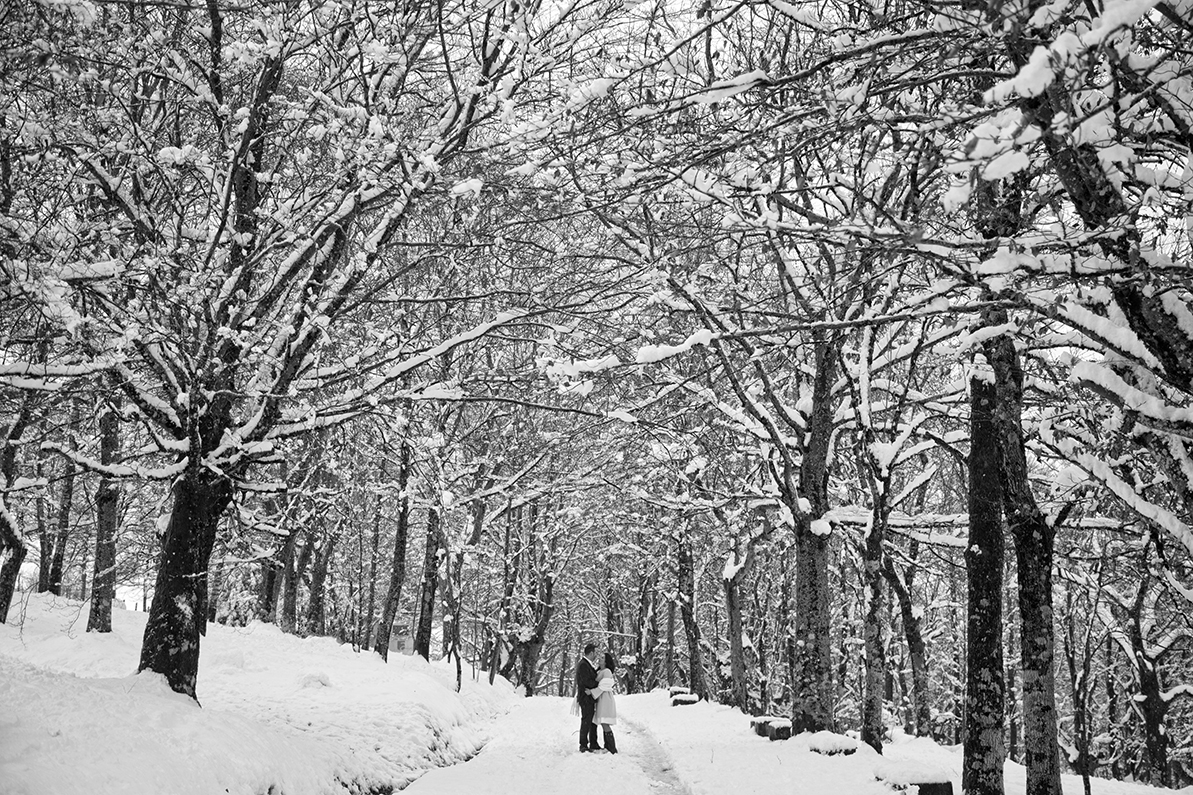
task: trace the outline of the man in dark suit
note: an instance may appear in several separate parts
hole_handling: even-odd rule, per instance
[[[599,751],[597,728],[594,719],[596,700],[593,694],[598,685],[596,658],[596,645],[590,642],[585,645],[583,655],[577,665],[575,676],[576,690],[581,713],[579,748],[580,752]]]

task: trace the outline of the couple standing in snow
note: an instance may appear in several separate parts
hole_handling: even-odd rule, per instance
[[[602,668],[597,668],[596,644],[588,642],[576,669],[576,697],[572,705],[572,714],[581,716],[579,748],[580,752],[601,751],[597,735],[597,724],[603,724],[604,750],[613,753],[618,753],[612,727],[616,720],[616,708],[613,693],[615,681],[613,672],[617,663],[610,652],[605,653]]]

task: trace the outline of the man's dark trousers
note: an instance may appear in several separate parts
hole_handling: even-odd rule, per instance
[[[600,750],[598,743],[598,728],[594,721],[596,702],[594,698],[582,693],[579,697],[581,711],[580,744],[580,749]]]

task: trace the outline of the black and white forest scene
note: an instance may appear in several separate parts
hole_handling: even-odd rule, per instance
[[[1038,795],[1146,795],[1193,790],[1193,0],[0,0],[0,795]]]

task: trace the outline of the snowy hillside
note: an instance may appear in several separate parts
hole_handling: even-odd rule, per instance
[[[474,754],[486,741],[491,718],[505,712],[516,696],[506,681],[474,683],[466,667],[463,693],[454,693],[455,667],[424,662],[421,658],[392,655],[388,664],[371,654],[359,654],[326,638],[299,639],[262,623],[239,629],[212,624],[203,643],[199,681],[200,707],[169,690],[158,675],[135,675],[146,613],[114,611],[112,635],[85,634],[86,612],[78,602],[31,595],[16,603],[0,633],[0,793],[7,795],[139,794],[282,793],[289,795],[382,791],[401,787],[428,768],[458,762]]]

